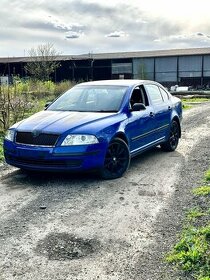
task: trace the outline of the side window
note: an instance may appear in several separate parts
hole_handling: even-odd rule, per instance
[[[168,101],[169,99],[168,93],[163,89],[160,87],[159,88],[159,89],[163,98],[164,101]]]
[[[130,100],[131,109],[133,105],[133,104],[138,103],[142,103],[146,106],[148,106],[148,100],[145,90],[142,86],[138,86],[140,87],[137,87],[133,90]]]
[[[145,85],[146,90],[152,102],[152,103],[157,105],[162,103],[163,101],[163,99],[159,89],[158,86],[154,85]]]
[[[132,107],[135,103],[141,103],[143,102],[141,92],[139,87],[138,87],[134,89],[131,96],[130,101],[131,109]]]

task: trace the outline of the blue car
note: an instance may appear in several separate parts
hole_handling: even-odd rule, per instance
[[[159,83],[147,80],[106,80],[102,81],[87,82],[76,85],[47,106],[45,110],[37,113],[26,119],[12,126],[7,132],[4,141],[4,152],[6,163],[26,170],[49,171],[77,171],[98,170],[103,179],[113,179],[121,177],[128,168],[131,158],[159,144],[163,150],[174,151],[177,147],[181,133],[182,105],[180,99],[173,96]]]

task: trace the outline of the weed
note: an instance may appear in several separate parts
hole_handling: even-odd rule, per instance
[[[197,218],[204,216],[208,215],[207,214],[203,212],[198,208],[192,208],[194,209],[190,209],[187,214],[187,219],[190,221],[192,221],[196,219]]]
[[[185,111],[187,109],[191,109],[192,107],[192,106],[187,104],[183,102],[182,105],[182,107]]]
[[[193,194],[203,196],[210,195],[210,185],[204,185],[206,186],[201,186],[197,188],[196,187],[193,191]]]
[[[167,261],[171,263],[175,263],[178,267],[185,271],[191,272],[198,280],[203,279],[208,279],[210,275],[210,257],[209,253],[210,247],[210,225],[199,228],[191,227],[183,231],[181,239],[175,246],[171,253],[166,257]]]
[[[182,99],[182,106],[184,110],[189,109],[193,107],[192,104],[193,103],[209,102],[210,100],[210,99],[206,98],[188,98],[190,99],[186,98],[182,98],[181,101]]]
[[[200,227],[193,225],[198,220],[195,220],[201,217],[210,215],[210,208],[206,207],[206,210],[201,210],[201,208],[197,206],[187,212],[187,227],[185,226],[183,230],[181,235],[180,240],[173,248],[166,258],[167,261],[176,265],[181,270],[189,272],[193,277],[193,279],[202,280],[210,280],[210,223],[205,226],[200,226]],[[209,203],[208,196],[210,193],[210,185],[206,185],[193,189],[193,193],[197,196],[206,196],[205,200],[205,206]],[[205,178],[206,182],[210,180],[210,169],[205,174]],[[201,218],[199,224],[203,223]],[[209,218],[205,217],[205,222]]]
[[[183,98],[182,101],[185,102],[191,102],[189,103],[193,102],[197,103],[198,102],[205,102],[210,101],[210,99],[206,98]]]
[[[205,175],[205,179],[206,181],[210,181],[210,169],[206,171]]]

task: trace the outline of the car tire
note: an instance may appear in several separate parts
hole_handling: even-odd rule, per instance
[[[129,166],[130,162],[130,154],[128,146],[125,141],[119,138],[114,138],[110,143],[107,149],[103,168],[100,170],[100,174],[101,178],[108,180],[109,179],[115,179],[120,177],[125,173]]]
[[[161,145],[162,150],[167,151],[175,151],[177,147],[179,142],[180,132],[180,128],[178,123],[176,122],[178,121],[173,120],[171,124],[170,131],[170,135],[167,141]]]

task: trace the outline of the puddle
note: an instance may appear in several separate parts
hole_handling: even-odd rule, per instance
[[[83,239],[67,233],[52,233],[47,236],[42,240],[40,240],[35,250],[36,252],[37,253],[45,256],[50,260],[71,260],[83,258],[92,254],[99,250],[100,246],[100,242],[94,239]]]

